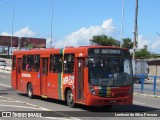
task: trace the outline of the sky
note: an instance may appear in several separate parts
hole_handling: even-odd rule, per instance
[[[122,0],[0,0],[0,35],[12,35],[12,24],[13,26],[13,35],[20,37],[30,37],[47,38],[47,47],[50,47],[51,35],[51,28],[52,30],[52,46],[57,48],[61,48],[67,46],[77,46],[90,45],[89,39],[90,39],[95,35],[100,35],[104,34],[111,37],[121,41],[122,12]],[[142,49],[144,45],[148,45],[148,50],[153,53],[157,53],[160,54],[160,26],[159,22],[160,20],[160,16],[158,13],[160,10],[160,0],[139,0],[138,23],[138,49]],[[130,37],[133,41],[134,35],[134,25],[136,0],[124,0],[124,5],[123,38]],[[52,18],[52,14],[53,12],[53,20]],[[14,14],[14,19],[12,18]]]

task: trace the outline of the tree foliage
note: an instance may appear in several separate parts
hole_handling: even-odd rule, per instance
[[[119,41],[118,41],[115,39],[111,37],[109,37],[105,35],[96,35],[98,36],[93,36],[91,40],[90,38],[90,42],[93,44],[104,46],[119,46],[120,45]]]
[[[111,37],[109,37],[105,35],[96,35],[98,36],[93,36],[90,40],[91,43],[94,44],[104,46],[120,46],[120,42],[115,39]],[[140,50],[135,52],[135,58],[138,59],[144,59],[155,58],[156,56],[156,55],[151,53],[148,51],[146,50],[148,49],[142,48],[144,49],[140,49]],[[129,38],[125,38],[124,37],[122,46],[123,48],[132,49],[133,47],[133,43],[131,39]]]
[[[125,48],[132,49],[133,47],[133,43],[131,39],[129,38],[124,38],[123,41],[122,47]]]
[[[141,51],[136,51],[135,54],[135,58],[138,59],[144,59],[155,58],[157,56],[153,54],[150,52],[146,50],[148,49],[143,48],[141,49],[139,50]]]

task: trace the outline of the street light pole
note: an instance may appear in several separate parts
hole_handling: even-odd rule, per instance
[[[50,45],[50,49],[52,46],[52,41],[53,43],[52,38],[52,31],[53,19],[53,0],[52,0],[52,4],[51,17],[51,36]]]
[[[12,16],[11,29],[11,43],[10,47],[11,57],[10,57],[12,60],[12,47],[13,35],[13,29],[14,25],[13,27],[14,19],[14,3],[10,3],[6,2],[6,4],[12,5]]]
[[[14,17],[14,2],[12,5],[12,29],[11,42],[11,60],[12,58],[12,48],[13,36],[13,29],[14,25],[13,27]]]
[[[122,0],[122,20],[121,33],[121,38],[120,47],[122,47],[123,41],[123,32],[124,20],[124,0]]]

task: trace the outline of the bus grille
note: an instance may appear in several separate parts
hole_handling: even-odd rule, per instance
[[[113,97],[111,98],[115,97],[113,98],[119,97],[123,97],[127,96],[128,92],[128,89],[126,88],[113,89],[110,87],[99,87],[98,90],[99,90],[99,94],[97,94],[101,97]]]

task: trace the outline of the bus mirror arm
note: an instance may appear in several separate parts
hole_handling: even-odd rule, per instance
[[[85,66],[88,67],[88,59],[86,59],[85,62]]]

